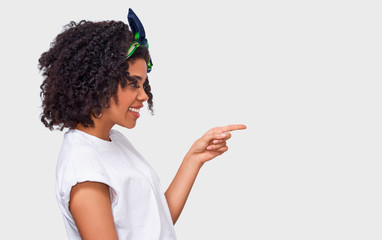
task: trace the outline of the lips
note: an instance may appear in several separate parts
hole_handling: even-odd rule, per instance
[[[141,110],[139,109],[143,107],[143,105],[138,105],[140,106],[133,106],[128,109],[135,118],[139,118],[140,116],[139,111]]]
[[[137,106],[133,106],[128,109],[129,111],[133,111],[134,112],[139,113],[141,107],[142,109],[143,105],[139,105]]]

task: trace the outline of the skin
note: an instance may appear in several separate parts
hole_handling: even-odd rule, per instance
[[[245,125],[239,124],[213,128],[208,131],[192,145],[190,149],[185,156],[173,180],[165,193],[166,198],[174,225],[179,217],[187,200],[189,194],[199,171],[205,163],[222,154],[228,150],[226,141],[231,138],[231,131],[246,129]],[[86,181],[78,184],[72,187],[70,197],[69,208],[75,221],[82,239],[118,239],[111,208],[111,203],[108,186],[102,183]],[[133,106],[142,106],[148,98],[143,88],[143,84],[147,76],[147,63],[142,59],[137,59],[134,63],[130,63],[129,71],[130,75],[136,77],[138,80],[137,84],[139,88],[129,85],[123,90],[120,86],[117,93],[119,102],[118,106],[112,98],[110,101],[110,108],[104,109],[101,118],[93,118],[95,124],[95,128],[85,128],[80,125],[76,126],[77,129],[107,141],[110,141],[109,133],[112,127],[116,124],[130,129],[135,127],[137,119],[128,109]]]

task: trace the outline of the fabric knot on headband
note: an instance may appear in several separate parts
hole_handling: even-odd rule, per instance
[[[141,22],[137,16],[130,7],[129,10],[127,17],[131,31],[133,32],[135,39],[130,45],[128,49],[126,59],[127,59],[131,56],[132,56],[136,49],[140,46],[146,47],[148,50],[149,46],[148,41],[147,41],[144,28]],[[152,63],[151,56],[150,59],[147,65],[147,72],[150,72],[152,68],[153,64]]]

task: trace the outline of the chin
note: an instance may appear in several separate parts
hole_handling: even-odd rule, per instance
[[[119,126],[124,127],[128,129],[133,129],[136,125],[135,121],[134,123],[121,124],[121,125]]]
[[[137,123],[136,119],[129,118],[127,115],[122,121],[119,121],[119,124],[117,123],[119,126],[129,129],[131,129],[135,127]]]

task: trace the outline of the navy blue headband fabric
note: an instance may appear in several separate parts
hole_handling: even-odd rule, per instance
[[[146,45],[147,43],[147,41],[144,28],[141,22],[137,16],[131,8],[129,8],[129,12],[127,17],[128,19],[129,25],[131,29],[134,34],[139,33],[139,37],[140,38],[136,39],[140,45]]]
[[[148,41],[147,41],[144,28],[141,22],[137,16],[131,8],[129,8],[129,10],[127,18],[132,32],[133,32],[135,40],[130,44],[128,51],[127,58],[129,58],[139,46],[143,46],[147,48],[149,48]],[[152,63],[151,56],[147,67],[147,72],[150,72],[152,68],[153,64]]]

